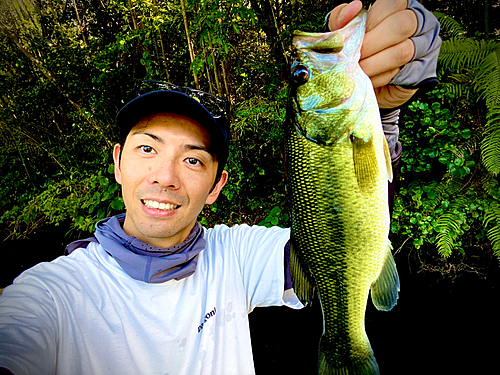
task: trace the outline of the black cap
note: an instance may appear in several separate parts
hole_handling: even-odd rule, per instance
[[[146,93],[135,98],[126,104],[118,113],[116,117],[115,122],[119,129],[121,141],[125,140],[131,129],[144,118],[155,114],[164,113],[173,113],[185,116],[196,121],[207,130],[211,137],[211,145],[217,157],[218,162],[224,166],[227,160],[229,144],[229,122],[225,116],[215,117],[198,101],[183,93],[177,91],[161,90]]]

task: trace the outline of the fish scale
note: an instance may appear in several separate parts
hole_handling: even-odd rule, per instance
[[[290,99],[286,124],[286,170],[292,210],[292,228],[290,260],[294,290],[304,304],[310,303],[317,291],[323,312],[324,330],[319,346],[319,374],[378,374],[379,370],[364,328],[366,304],[371,289],[374,305],[381,310],[389,310],[396,302],[399,289],[399,281],[388,239],[389,223],[387,180],[391,178],[390,159],[378,113],[378,108],[370,81],[359,68],[358,59],[367,15],[363,10],[350,24],[338,32],[324,33],[308,33],[296,32],[294,39],[296,58],[291,73],[299,71],[300,75],[290,86]]]

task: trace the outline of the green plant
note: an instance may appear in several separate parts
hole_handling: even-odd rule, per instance
[[[273,226],[288,227],[289,225],[289,215],[285,212],[283,212],[281,208],[277,206],[272,208],[272,209],[267,215],[264,220],[261,221],[258,225],[269,227]]]
[[[97,221],[116,213],[123,211],[124,207],[123,200],[120,195],[120,186],[110,177],[113,172],[113,164],[107,170],[85,176],[78,172],[74,172],[67,177],[49,184],[40,194],[36,195],[22,207],[16,206],[4,213],[0,219],[0,223],[7,224],[12,227],[24,227],[25,231],[18,231],[16,235],[27,235],[44,224],[51,224],[57,226],[66,221],[70,221],[72,230],[78,230],[92,232]]]
[[[486,190],[478,176],[485,174],[481,166],[478,145],[480,138],[473,122],[466,118],[457,118],[456,109],[450,104],[457,99],[441,87],[428,94],[429,103],[418,101],[412,103],[408,106],[400,136],[403,147],[401,175],[401,185],[394,206],[391,230],[401,244],[411,240],[413,245],[417,249],[425,245],[434,245],[442,256],[449,257],[455,250],[465,254],[465,247],[477,241],[493,241],[494,231],[487,231],[486,226],[497,223],[495,216],[485,214],[497,199],[490,191]]]
[[[412,116],[408,116],[405,122],[405,130],[400,137],[406,146],[403,155],[404,166],[401,171],[428,172],[435,174],[436,168],[443,170],[435,162],[436,160],[445,166],[450,176],[464,176],[470,173],[472,168],[476,167],[476,163],[473,157],[474,148],[471,129],[461,125],[448,108],[442,108],[440,101],[435,101],[430,104],[418,101],[410,104],[407,109],[412,112]],[[442,89],[433,91],[430,98],[442,99],[446,91]]]
[[[482,159],[487,170],[496,175],[500,172],[500,43],[498,36],[493,39],[479,39],[467,37],[462,26],[443,14],[437,12],[437,16],[446,32],[454,36],[450,39],[443,42],[439,58],[442,74],[448,73],[449,85],[456,93],[461,94],[472,89],[480,94],[480,98],[484,99],[487,109],[487,121],[484,127],[484,137],[481,144]]]

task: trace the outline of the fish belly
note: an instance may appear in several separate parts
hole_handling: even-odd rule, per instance
[[[297,271],[292,272],[295,278],[296,293],[304,303],[312,299],[312,288],[316,288],[322,306],[324,321],[324,331],[320,344],[320,373],[377,374],[378,368],[365,332],[364,321],[367,300],[370,288],[379,275],[390,247],[388,240],[389,222],[387,204],[387,179],[380,178],[368,188],[360,189],[353,158],[353,145],[348,136],[333,147],[316,144],[301,136],[290,128],[287,137],[287,171],[292,207],[292,263]],[[387,167],[382,155],[377,164],[381,169]]]

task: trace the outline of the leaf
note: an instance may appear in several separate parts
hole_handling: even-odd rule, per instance
[[[116,197],[111,201],[110,205],[111,209],[115,210],[116,211],[120,211],[124,209],[124,203],[122,198],[120,197]]]
[[[268,216],[276,216],[280,214],[281,212],[281,208],[277,206],[275,206],[270,212]]]
[[[493,202],[486,207],[483,222],[484,226],[488,229],[487,236],[491,243],[493,248],[494,253],[500,260],[500,204],[497,202]]]

